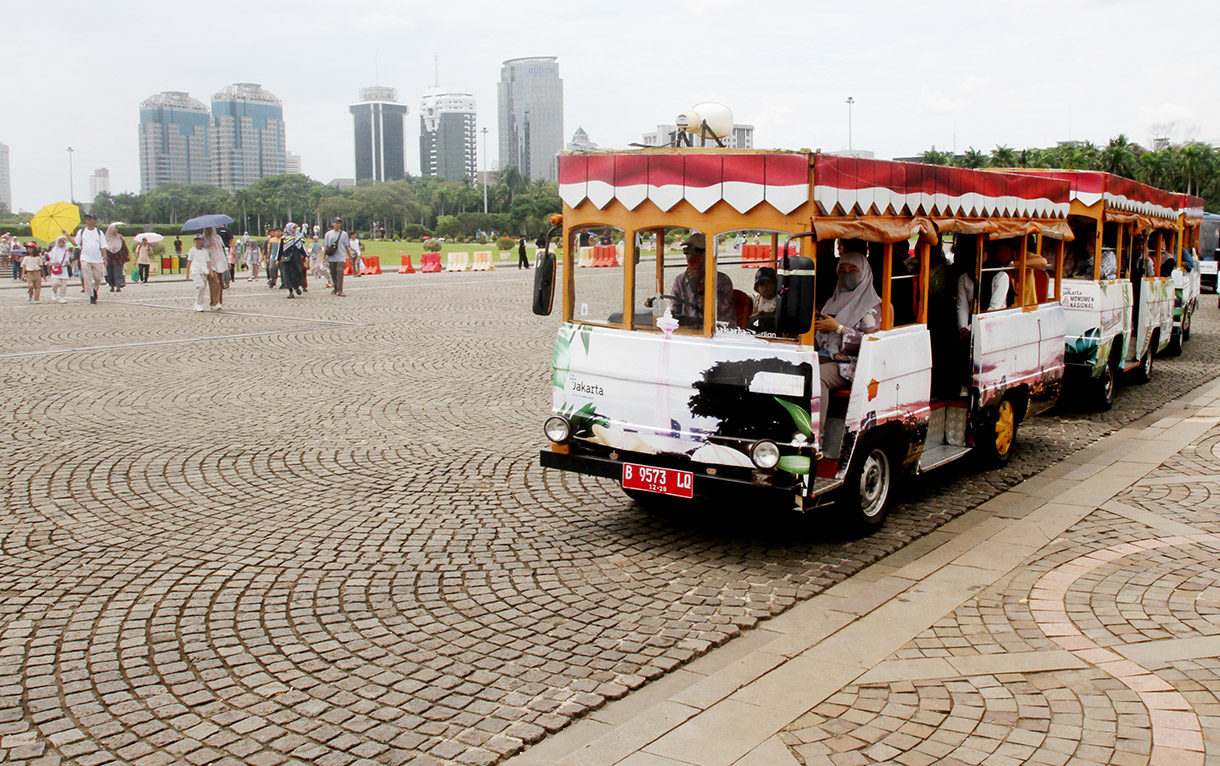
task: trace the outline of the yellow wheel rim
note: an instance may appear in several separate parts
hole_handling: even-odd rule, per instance
[[[995,442],[997,454],[1006,455],[1010,450],[1014,440],[1015,424],[1015,415],[1011,402],[1003,401],[999,408],[995,429]]]

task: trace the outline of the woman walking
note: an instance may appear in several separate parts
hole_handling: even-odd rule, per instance
[[[229,265],[223,241],[215,228],[208,228],[203,235],[203,249],[207,251],[210,269],[207,275],[210,302],[209,306],[211,310],[218,311],[223,309],[223,273],[228,271]]]
[[[70,272],[71,253],[68,246],[66,237],[60,236],[47,254],[47,264],[52,292],[52,300],[58,303],[66,303],[67,286]]]
[[[124,271],[126,263],[131,259],[124,239],[118,232],[118,223],[111,223],[107,229],[105,235],[104,257],[106,273],[106,280],[110,286],[110,292],[120,292],[124,284]]]
[[[138,276],[137,283],[148,284],[148,280],[153,250],[153,245],[150,243],[137,241],[135,249],[138,272]]]
[[[297,224],[289,222],[284,228],[279,259],[280,280],[282,288],[287,289],[289,300],[296,295],[301,295],[304,287],[304,265],[306,257],[304,246],[304,236]]]
[[[250,275],[247,281],[254,281],[258,279],[258,274],[262,256],[261,250],[256,240],[246,237],[245,256]]]

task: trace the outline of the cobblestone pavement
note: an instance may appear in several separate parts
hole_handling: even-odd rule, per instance
[[[849,685],[788,727],[781,737],[799,763],[814,766],[898,763],[910,766],[929,764],[1159,764],[1185,766],[1220,763],[1220,575],[1215,567],[1220,550],[1220,509],[1211,491],[1220,479],[1220,427],[1215,429],[1061,535],[1011,573],[926,630],[868,675],[866,682]]]
[[[1010,467],[990,474],[954,467],[915,483],[883,531],[864,541],[835,540],[818,520],[722,508],[665,516],[634,507],[612,482],[544,471],[536,467],[556,321],[528,313],[530,276],[512,269],[487,274],[385,275],[351,280],[346,299],[315,291],[296,301],[240,277],[220,313],[189,311],[194,292],[185,281],[133,286],[90,307],[75,290],[70,305],[28,304],[22,291],[0,288],[0,350],[6,470],[0,538],[0,763],[492,764],[836,583],[1012,485],[1214,376],[1220,345],[1220,323],[1209,295],[1183,358],[1158,359],[1152,385],[1125,389],[1109,414],[1066,412],[1029,421]],[[984,695],[1037,696],[1000,675]],[[1115,711],[1132,707],[1110,678],[1096,678]],[[1168,482],[1145,500],[1202,490]],[[1204,678],[1210,665],[1194,659],[1181,673]],[[1086,712],[1105,715],[1093,695]]]

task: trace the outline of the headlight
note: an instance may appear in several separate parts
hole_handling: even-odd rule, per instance
[[[553,442],[559,444],[567,443],[571,435],[569,422],[565,418],[558,416],[552,416],[545,421],[544,428],[545,433],[548,439]]]
[[[755,465],[759,468],[764,469],[772,469],[778,464],[780,457],[780,451],[778,446],[775,442],[768,440],[761,440],[754,443],[750,449],[750,456]]]

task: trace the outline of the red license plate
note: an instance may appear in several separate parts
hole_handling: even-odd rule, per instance
[[[623,467],[622,486],[627,489],[640,490],[689,499],[693,497],[693,472],[625,463]]]

